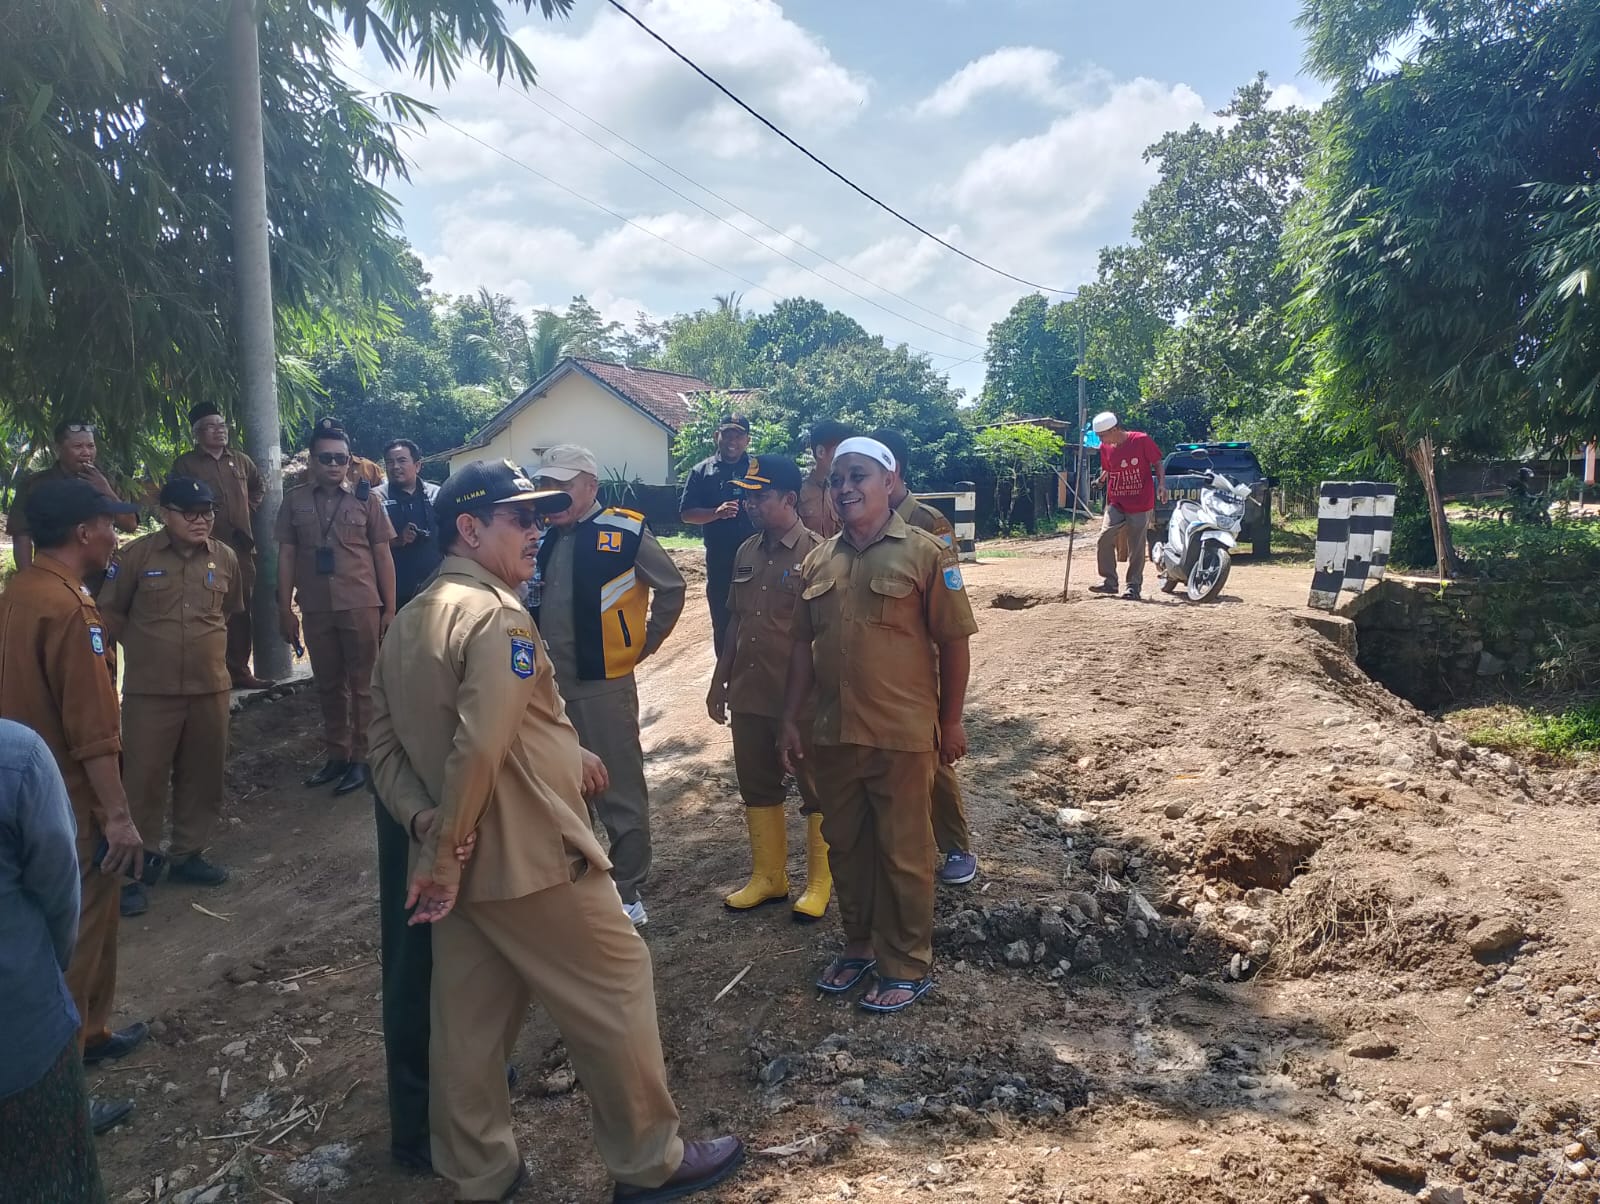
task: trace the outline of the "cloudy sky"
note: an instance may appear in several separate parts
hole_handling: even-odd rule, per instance
[[[554,24],[514,11],[513,27],[539,69],[539,87],[524,94],[469,66],[448,93],[388,75],[371,49],[350,57],[356,87],[395,86],[438,105],[440,120],[408,143],[413,181],[398,186],[407,235],[445,293],[488,287],[527,307],[558,306],[582,292],[608,317],[660,316],[708,305],[715,293],[742,292],[746,308],[765,309],[781,296],[809,295],[848,312],[870,331],[923,352],[969,394],[981,386],[984,333],[1028,288],[970,264],[896,222],[771,135],[602,0],[577,0],[571,20]],[[1296,0],[624,0],[667,40],[848,177],[952,243],[1014,275],[1062,290],[1092,278],[1099,247],[1127,239],[1131,214],[1154,175],[1140,153],[1164,132],[1211,120],[1236,86],[1265,70],[1284,102],[1315,100],[1323,89],[1302,75]]]

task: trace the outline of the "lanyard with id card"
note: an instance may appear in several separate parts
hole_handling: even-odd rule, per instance
[[[329,543],[329,537],[342,508],[346,495],[342,489],[328,519],[322,526],[321,541],[314,551],[314,566],[316,574],[320,576],[332,576],[335,570],[334,550]]]

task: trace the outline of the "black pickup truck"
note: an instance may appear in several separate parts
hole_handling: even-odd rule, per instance
[[[1152,540],[1165,538],[1168,521],[1176,503],[1185,498],[1199,499],[1204,480],[1201,474],[1207,471],[1218,472],[1237,484],[1248,484],[1251,490],[1240,535],[1241,544],[1248,541],[1253,555],[1264,558],[1271,554],[1271,494],[1277,479],[1266,474],[1248,442],[1181,443],[1166,457],[1163,465],[1169,498],[1166,504],[1158,503],[1151,530]]]

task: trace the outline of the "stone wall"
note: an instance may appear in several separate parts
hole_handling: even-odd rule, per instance
[[[1514,624],[1505,622],[1506,586],[1494,582],[1458,581],[1441,585],[1437,580],[1391,575],[1342,609],[1356,623],[1358,664],[1371,677],[1421,708],[1433,709],[1470,696],[1486,686],[1518,683],[1531,667],[1539,631],[1534,615]]]

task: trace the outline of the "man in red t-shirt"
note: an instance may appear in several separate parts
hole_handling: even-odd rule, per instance
[[[1091,428],[1101,439],[1099,451],[1102,469],[1094,484],[1107,486],[1107,501],[1104,526],[1098,541],[1098,569],[1104,581],[1090,590],[1110,595],[1117,593],[1117,544],[1120,529],[1126,527],[1128,558],[1126,598],[1137,600],[1140,596],[1146,554],[1146,534],[1158,497],[1164,502],[1167,496],[1161,450],[1149,434],[1122,429],[1115,413],[1103,412],[1094,417]]]

